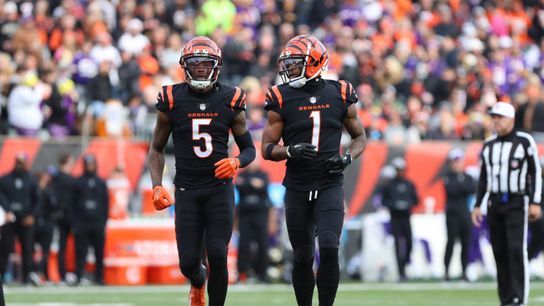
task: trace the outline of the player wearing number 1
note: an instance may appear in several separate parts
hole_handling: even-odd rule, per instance
[[[263,133],[262,146],[262,154],[265,159],[277,161],[287,159],[286,174],[283,183],[286,188],[285,200],[287,229],[294,252],[294,264],[292,280],[298,306],[311,306],[315,283],[318,288],[319,306],[333,305],[339,280],[338,250],[340,233],[343,225],[344,210],[343,201],[343,170],[363,152],[366,142],[366,138],[363,127],[357,116],[356,104],[358,100],[352,85],[344,81],[323,80],[320,73],[326,68],[328,57],[326,49],[320,41],[311,36],[297,36],[288,41],[279,58],[281,69],[280,74],[285,84],[270,88],[267,97],[268,122]],[[312,270],[314,255],[314,242],[316,233],[319,246],[320,263],[316,278]],[[351,136],[351,141],[345,153],[339,154],[343,126]],[[283,145],[279,145],[279,140],[283,138]]]
[[[209,306],[222,306],[225,302],[228,282],[227,259],[227,248],[232,232],[234,205],[234,193],[232,178],[239,167],[246,167],[255,157],[255,150],[252,139],[246,127],[245,110],[245,93],[239,88],[226,86],[217,82],[222,62],[221,51],[213,41],[206,37],[195,37],[183,48],[180,63],[185,73],[187,82],[163,87],[155,106],[159,110],[148,159],[153,187],[153,202],[157,210],[165,209],[174,203],[169,194],[161,185],[164,165],[164,148],[171,133],[173,138],[176,166],[175,185],[176,211],[175,228],[181,271],[191,281],[190,306],[204,306],[206,302],[205,286],[206,278],[206,270],[201,264],[202,253],[205,248],[209,266],[208,292]],[[236,158],[229,158],[228,149],[229,129],[231,130],[240,153]]]

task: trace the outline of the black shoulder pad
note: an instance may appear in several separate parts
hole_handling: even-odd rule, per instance
[[[268,90],[266,94],[265,106],[265,110],[270,111],[270,110],[278,112],[282,107],[282,96],[278,86],[273,86],[268,89]]]
[[[358,102],[358,98],[355,90],[351,83],[347,81],[343,80],[339,80],[338,82],[340,85],[340,91],[342,98],[343,103],[346,104],[353,104]]]
[[[240,110],[245,111],[246,109],[246,92],[238,87],[234,87],[234,90],[233,95],[229,102],[228,106],[233,110]]]
[[[163,86],[161,91],[159,92],[155,106],[159,111],[164,112],[168,112],[172,109],[174,102],[173,96],[172,92],[173,88],[172,84],[167,86]]]

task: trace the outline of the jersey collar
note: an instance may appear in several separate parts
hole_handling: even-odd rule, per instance
[[[315,90],[320,89],[324,86],[324,82],[322,78],[318,77],[318,78],[308,81],[301,89],[305,91],[311,91]]]

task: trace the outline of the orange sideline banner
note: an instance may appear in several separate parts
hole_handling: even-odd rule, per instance
[[[180,284],[186,281],[180,272],[174,225],[174,219],[148,220],[108,220],[105,250],[105,283],[112,285],[139,285],[151,283],[156,284]]]
[[[109,220],[107,226],[105,252],[105,282],[110,285],[172,284],[182,284],[187,281],[180,271],[174,226],[174,218],[166,219],[141,219],[119,220]],[[237,248],[232,242],[229,246],[228,260],[229,282],[234,283],[237,278]]]

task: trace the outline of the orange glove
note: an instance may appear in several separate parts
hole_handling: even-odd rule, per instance
[[[156,210],[162,210],[167,208],[171,206],[174,202],[167,191],[161,186],[156,186],[153,190],[153,204]]]
[[[240,162],[238,158],[224,158],[213,165],[216,166],[215,173],[215,177],[219,179],[224,179],[231,178],[233,177],[240,166]]]

